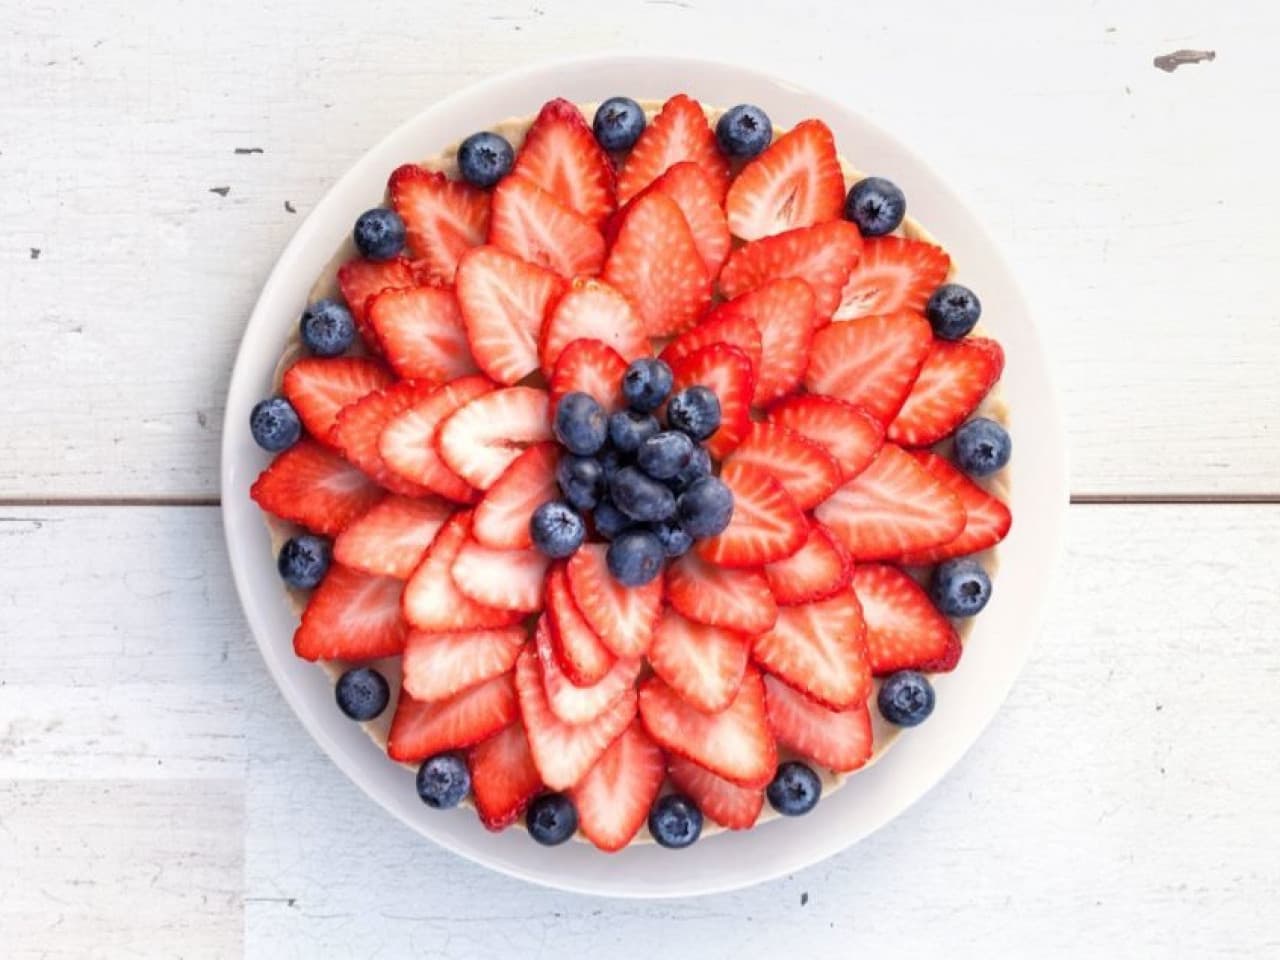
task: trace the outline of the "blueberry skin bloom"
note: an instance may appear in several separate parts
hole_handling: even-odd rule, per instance
[[[782,764],[778,767],[774,778],[766,788],[766,796],[773,808],[785,816],[798,816],[810,812],[818,803],[822,790],[821,780],[812,768],[801,762],[791,761]]]
[[[350,348],[356,338],[356,328],[353,316],[345,305],[334,299],[325,298],[309,305],[302,314],[300,321],[300,335],[305,346],[314,356],[331,357],[340,355]]]
[[[500,135],[487,131],[481,131],[468,136],[459,147],[458,154],[459,171],[467,182],[479,188],[486,189],[495,185],[510,172],[514,162],[514,151],[510,143]]]
[[[561,457],[556,466],[556,477],[558,485],[566,501],[578,511],[591,510],[596,506],[604,490],[605,482],[604,470],[599,461],[593,458],[567,455]]]
[[[300,589],[313,589],[322,581],[330,566],[331,558],[331,548],[329,542],[323,538],[308,534],[304,534],[288,539],[281,549],[277,559],[278,570],[283,580],[290,586]]]
[[[902,191],[892,182],[882,177],[869,177],[855,183],[848,193],[845,204],[845,218],[855,223],[864,236],[875,237],[889,234],[901,224],[906,212],[906,199]]]
[[[680,391],[673,396],[667,406],[667,417],[669,428],[688,434],[693,440],[703,440],[711,436],[721,424],[721,408],[718,398],[713,391],[704,386],[696,385]]]
[[[936,336],[941,339],[955,341],[969,334],[981,316],[981,303],[974,292],[961,284],[948,283],[937,287],[927,302],[925,312]]]
[[[655,358],[641,358],[631,362],[623,376],[622,385],[622,392],[629,406],[638,413],[646,413],[657,409],[667,397],[672,387],[674,379],[671,369],[663,360]]]
[[[678,849],[690,846],[699,838],[703,823],[703,814],[691,799],[683,795],[674,793],[660,797],[651,810],[648,819],[648,827],[654,839],[659,845],[671,849]]]
[[[636,142],[646,126],[646,118],[642,109],[636,101],[626,97],[616,96],[608,99],[601,103],[593,118],[593,132],[597,142],[607,151],[618,151],[630,149]]]
[[[645,441],[659,433],[661,428],[656,417],[651,414],[641,413],[630,410],[616,412],[609,417],[608,428],[609,439],[615,449],[624,454],[634,454]]]
[[[666,556],[663,544],[655,534],[643,528],[632,528],[619,533],[613,540],[606,553],[607,566],[614,579],[625,586],[636,587],[650,582],[661,573]]]
[[[405,246],[406,230],[404,222],[394,210],[379,207],[368,210],[357,219],[353,232],[353,239],[360,254],[368,260],[381,261],[389,260],[399,255]]]
[[[251,433],[256,443],[262,448],[270,452],[278,452],[293,446],[302,436],[302,425],[299,417],[289,400],[281,396],[275,396],[261,401],[251,410],[250,421]]]
[[[382,713],[389,701],[390,693],[387,681],[379,672],[368,666],[346,671],[339,679],[335,687],[335,699],[340,710],[350,719],[363,722],[374,719]]]
[[[885,679],[877,696],[877,705],[883,717],[890,723],[904,727],[916,726],[929,717],[935,707],[935,693],[928,679],[918,671],[904,670],[894,673]]]
[[[557,559],[570,556],[579,548],[585,537],[585,524],[581,516],[568,504],[558,501],[547,501],[537,507],[530,518],[530,534],[533,544],[546,556]]]
[[[609,484],[610,498],[616,507],[636,521],[649,522],[669,519],[676,514],[676,498],[670,489],[663,484],[652,479],[636,467],[623,467],[615,474]]]
[[[430,757],[421,764],[416,779],[416,789],[422,802],[433,809],[449,809],[457,806],[470,790],[471,785],[470,772],[464,760],[455,753],[446,753]]]
[[[674,478],[689,466],[694,456],[695,445],[688,435],[678,431],[664,431],[649,438],[642,443],[637,453],[637,465],[653,479],[666,480]]]
[[[936,607],[945,615],[951,617],[970,617],[979,613],[987,604],[991,595],[991,581],[988,574],[979,562],[973,558],[966,557],[945,561],[934,570],[930,588],[930,595]]]
[[[705,539],[721,533],[729,524],[732,518],[734,505],[732,491],[717,477],[706,476],[696,481],[677,499],[677,515],[682,527],[695,539]]]
[[[715,132],[721,150],[731,157],[748,158],[756,156],[769,146],[772,140],[772,124],[766,113],[759,107],[749,104],[740,104],[727,110],[718,120]]]
[[[553,431],[560,443],[573,453],[582,456],[594,454],[604,445],[607,437],[607,419],[602,407],[590,394],[574,390],[561,398],[556,409]]]
[[[989,476],[1007,465],[1011,457],[1011,438],[1002,425],[988,418],[976,418],[967,422],[957,429],[954,439],[954,447],[956,462],[965,473],[975,477]]]
[[[529,834],[536,841],[545,846],[554,846],[565,842],[576,832],[578,824],[578,813],[569,798],[562,794],[555,793],[541,795],[531,802],[526,815],[526,823]]]

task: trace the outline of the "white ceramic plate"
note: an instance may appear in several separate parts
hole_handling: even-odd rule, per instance
[[[227,401],[221,477],[224,522],[236,587],[267,667],[304,725],[347,775],[381,805],[435,843],[503,873],[574,892],[639,898],[705,894],[742,887],[798,870],[849,847],[903,811],[944,775],[982,732],[1006,696],[1040,628],[1040,615],[1057,555],[1067,499],[1063,429],[1045,357],[1030,312],[993,243],[962,201],[915,155],[846,106],[749,69],[707,61],[639,56],[613,56],[550,64],[506,75],[465,89],[422,112],[376,145],[330,190],[301,225],[265,285],[240,346]],[[778,819],[744,833],[721,833],[678,853],[647,844],[608,856],[577,842],[548,850],[533,843],[521,828],[489,834],[470,810],[434,812],[418,801],[410,771],[391,762],[359,726],[346,720],[334,706],[330,680],[322,669],[294,657],[290,640],[296,623],[274,567],[266,525],[247,491],[270,458],[254,445],[247,426],[251,406],[268,392],[283,343],[293,330],[313,283],[362,211],[381,202],[388,173],[403,162],[433,154],[476,130],[512,116],[530,115],[553,96],[591,103],[615,94],[662,99],[681,90],[709,104],[727,106],[744,101],[759,104],[783,127],[816,115],[833,129],[840,151],[861,169],[889,176],[906,191],[911,211],[957,259],[961,280],[979,292],[984,305],[984,322],[1008,354],[1003,387],[1011,413],[1014,529],[1003,545],[994,598],[978,620],[958,669],[936,679],[937,709],[926,725],[906,733],[886,756],[801,820]]]

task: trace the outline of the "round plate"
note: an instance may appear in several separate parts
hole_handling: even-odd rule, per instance
[[[959,198],[913,153],[845,106],[753,70],[703,60],[615,56],[547,64],[480,83],[439,102],[397,129],[366,154],[323,198],[293,236],[262,291],[241,343],[227,399],[221,477],[225,531],[237,590],[267,667],[304,725],[347,775],[381,805],[432,841],[490,868],[537,883],[581,893],[644,898],[715,893],[750,885],[801,869],[850,846],[901,813],[945,774],[979,735],[1002,703],[1040,628],[1040,615],[1057,555],[1067,500],[1065,451],[1062,425],[1044,354],[1030,312],[993,243]],[[616,93],[662,99],[681,90],[708,104],[759,103],[781,127],[818,116],[832,128],[842,154],[863,169],[889,176],[905,189],[912,212],[958,261],[961,280],[981,293],[985,324],[1003,345],[1008,359],[1002,382],[1012,420],[1012,532],[1002,546],[995,596],[976,624],[958,669],[935,680],[939,700],[932,720],[904,735],[887,755],[800,820],[780,818],[746,832],[724,832],[677,853],[648,844],[607,856],[580,842],[549,850],[533,843],[522,828],[489,834],[470,810],[431,811],[416,796],[411,772],[389,760],[359,726],[346,720],[334,706],[330,679],[323,670],[294,656],[290,639],[297,623],[276,572],[266,525],[248,490],[270,458],[253,443],[248,429],[249,409],[268,392],[283,343],[295,327],[309,290],[362,211],[382,201],[388,173],[401,163],[433,154],[476,130],[513,116],[532,115],[549,98],[596,102]]]

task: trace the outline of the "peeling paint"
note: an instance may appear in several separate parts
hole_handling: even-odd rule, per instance
[[[1204,62],[1210,62],[1216,59],[1216,51],[1208,50],[1180,49],[1167,54],[1155,57],[1152,63],[1156,68],[1169,73],[1173,72],[1182,65]]]

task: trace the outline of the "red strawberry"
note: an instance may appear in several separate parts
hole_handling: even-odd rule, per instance
[[[971,337],[955,342],[935,341],[905,402],[886,431],[890,440],[908,446],[928,446],[951,434],[975,409],[1002,374],[1005,354],[995,340]]]
[[[962,641],[957,631],[953,630],[948,640],[947,646],[938,657],[921,662],[915,669],[923,672],[936,673],[943,673],[953,671],[958,664],[963,651]]]
[[[530,263],[535,264],[566,278],[599,273],[606,253],[604,238],[592,222],[559,202],[554,196],[522,176],[507,176],[493,190],[489,243]]]
[[[495,609],[531,612],[543,609],[543,582],[549,561],[545,554],[534,548],[520,550],[496,549],[484,546],[470,539],[462,547],[451,568],[452,577],[460,592],[478,603]]]
[[[771,410],[767,421],[790,428],[826,449],[838,462],[844,481],[853,478],[870,464],[883,445],[884,429],[879,421],[862,409],[832,398],[812,396],[795,396],[785,400]]]
[[[294,636],[294,652],[303,659],[349,660],[357,661],[398,654],[405,646],[406,626],[399,609],[403,582],[392,578],[369,575],[334,564],[310,597]]]
[[[467,250],[484,242],[489,229],[490,199],[485,192],[462,182],[449,181],[442,173],[428,171],[408,163],[396,169],[389,179],[389,193],[393,207],[405,222],[408,248],[414,256],[425,261],[430,273],[445,283],[452,283],[460,260]]]
[[[409,632],[405,645],[402,662],[402,686],[415,700],[428,701],[447,699],[464,690],[506,673],[513,668],[517,657],[527,638],[523,626],[505,628],[444,633]]]
[[[366,343],[375,349],[378,345],[377,337],[368,321],[368,309],[370,300],[385,290],[412,287],[418,282],[412,265],[402,257],[386,261],[372,261],[356,258],[345,263],[338,269],[337,278],[340,290]]]
[[[837,594],[849,584],[852,572],[852,561],[842,544],[820,524],[812,523],[805,545],[789,558],[766,566],[764,572],[770,589],[778,604],[787,605],[820,601]]]
[[[614,656],[603,644],[592,628],[586,622],[572,597],[563,564],[556,564],[548,573],[545,584],[546,601],[552,644],[561,668],[570,681],[581,686],[590,686],[601,681],[609,671],[614,662]]]
[[[571,342],[562,350],[550,378],[550,399],[553,411],[562,396],[570,392],[579,391],[590,394],[609,412],[615,412],[626,406],[621,392],[621,380],[627,368],[627,362],[614,350],[599,340],[579,339]]]
[[[704,442],[712,457],[723,458],[735,449],[750,428],[750,402],[754,389],[754,377],[751,360],[742,350],[724,343],[714,343],[696,351],[672,364],[676,390],[695,385],[705,385],[717,395],[721,409],[721,426]]]
[[[387,386],[392,380],[390,373],[380,363],[366,358],[348,357],[325,358],[305,357],[295,362],[284,374],[281,391],[294,407],[308,433],[322,443],[329,443],[333,425],[340,410],[363,397]]]
[[[705,320],[670,342],[662,351],[661,358],[673,367],[685,358],[706,347],[716,344],[724,344],[741,350],[750,360],[752,377],[756,376],[762,365],[762,340],[760,331],[750,316],[727,310],[725,304],[710,311]]]
[[[714,134],[699,103],[683,94],[677,94],[664,104],[659,114],[650,121],[626,160],[618,180],[618,202],[624,203],[643,190],[674,165],[686,161],[696,163],[708,176],[715,188],[717,199],[722,198],[729,185],[730,171],[728,162],[719,150]]]
[[[485,246],[467,254],[460,262],[457,273],[457,294],[471,352],[482,370],[499,383],[514,384],[538,368],[537,340],[549,306],[560,294],[564,284],[556,274],[515,257],[495,247]]]
[[[570,288],[560,299],[544,323],[540,340],[540,359],[544,373],[550,376],[560,355],[570,342],[580,339],[594,339],[607,344],[628,362],[651,353],[649,342],[638,319],[626,298],[603,281],[592,279],[574,280]]]
[[[304,439],[278,455],[259,476],[251,488],[250,496],[265,511],[283,519],[293,521],[316,533],[335,536],[366,511],[383,496],[383,491],[359,471],[338,456],[310,440]]]
[[[804,515],[784,489],[772,475],[752,465],[730,462],[722,467],[720,478],[730,489],[734,497],[734,511],[728,527],[719,534],[700,543],[697,548],[702,557],[710,562],[730,567],[754,567],[778,561],[792,555],[802,547],[807,537],[808,524]]]
[[[519,710],[512,673],[506,673],[467,689],[446,700],[425,702],[416,700],[401,690],[387,740],[387,755],[398,762],[418,762],[443,751],[466,748],[486,739],[517,720]]]
[[[535,764],[544,783],[553,790],[566,790],[576,785],[616,738],[626,729],[636,715],[636,693],[630,688],[593,721],[581,724],[568,724],[558,718],[550,709],[538,656],[533,649],[526,648],[517,661],[516,676],[520,712],[528,735]]]
[[[965,511],[965,525],[958,537],[939,546],[907,554],[899,558],[899,562],[908,565],[926,565],[988,549],[1004,539],[1011,527],[1012,517],[1006,505],[969,479],[966,475],[942,457],[927,451],[912,452],[916,460],[933,476],[954,492],[960,499]]]
[[[590,128],[575,105],[565,99],[553,99],[544,105],[526,134],[511,172],[526,178],[553,196],[563,205],[575,211],[598,227],[614,209],[614,170],[610,158],[598,144]]]
[[[711,281],[688,225],[676,202],[665,194],[655,192],[638,199],[621,220],[617,236],[604,266],[603,278],[628,298],[641,320],[648,336],[657,337],[677,334],[695,324],[711,298]]]
[[[807,510],[826,499],[841,484],[841,471],[837,462],[824,448],[792,430],[777,424],[755,422],[726,462],[751,465],[770,473],[783,487],[801,510]]]
[[[683,162],[672,166],[638,196],[653,192],[662,192],[674,200],[684,216],[707,270],[708,276],[716,276],[729,253],[732,240],[715,182],[697,165],[690,162]],[[611,244],[616,235],[617,228],[629,209],[625,208],[610,220],[606,228],[606,238]],[[629,202],[633,205],[638,197]]]
[[[865,701],[843,711],[830,710],[774,677],[765,676],[766,701],[769,726],[778,742],[820,765],[836,772],[849,772],[860,768],[870,759],[873,749],[873,737],[868,706]]]
[[[853,224],[839,220],[789,231],[749,242],[731,253],[719,277],[720,288],[726,297],[733,298],[761,286],[769,280],[792,277],[804,280],[814,293],[817,316],[825,322],[840,303],[840,294],[862,250],[861,235]]]
[[[669,776],[676,789],[692,798],[704,815],[725,828],[736,830],[748,829],[754,825],[762,809],[764,797],[763,790],[743,787],[721,777],[690,761],[680,757],[671,757],[669,764]]]
[[[702,711],[713,713],[724,709],[732,702],[745,673],[749,657],[750,639],[743,635],[686,619],[674,610],[667,608],[659,621],[648,655],[649,664],[657,675],[685,701]]]
[[[861,407],[884,424],[888,424],[900,410],[928,355],[932,341],[931,328],[922,315],[906,311],[833,324],[815,334],[804,383],[811,393],[837,398]]]
[[[688,619],[748,635],[762,632],[772,627],[777,617],[777,605],[763,574],[759,570],[726,568],[712,565],[699,558],[695,552],[690,552],[669,565],[666,572],[666,593],[671,606]]]
[[[583,544],[567,562],[565,570],[571,594],[583,618],[603,643],[618,657],[636,657],[644,654],[649,648],[662,604],[662,580],[657,579],[641,587],[628,588],[614,580],[606,565],[606,545],[601,543]]]
[[[440,424],[436,434],[436,444],[447,466],[477,489],[486,490],[495,483],[526,446],[551,439],[547,391],[530,387],[508,387],[481,395],[460,408]]]
[[[440,387],[425,398],[399,414],[384,426],[378,442],[378,452],[387,467],[411,482],[417,483],[451,500],[463,503],[471,502],[478,496],[477,492],[444,463],[434,442],[439,424],[462,406],[495,387],[485,376],[476,375],[458,380]]]
[[[650,739],[639,722],[635,720],[607,749],[572,791],[572,799],[577,810],[580,830],[598,848],[607,852],[617,851],[627,845],[645,822],[665,778],[665,759],[663,753]]]
[[[502,831],[518,819],[531,799],[543,788],[533,760],[524,726],[518,721],[471,748],[468,757],[472,786],[472,796],[480,821],[491,831]]]
[[[842,215],[845,197],[844,181],[831,130],[820,120],[804,120],[776,140],[761,154],[746,165],[735,179],[726,197],[726,209],[729,225],[734,235],[745,240],[754,240],[793,229],[837,219]]]
[[[419,378],[445,382],[476,373],[478,369],[471,355],[459,306],[454,291],[432,286],[385,290],[369,302],[368,319],[383,353],[393,370],[402,378]]]
[[[753,668],[748,668],[733,702],[724,710],[715,714],[704,713],[687,703],[658,677],[651,677],[640,686],[639,713],[650,736],[670,753],[683,757],[741,786],[762,787],[774,777],[777,760],[775,744],[766,724],[763,685],[760,674]]]
[[[902,669],[918,669],[924,664],[944,656],[953,641],[954,627],[935,608],[921,587],[909,576],[895,567],[877,564],[855,566],[852,584],[861,604],[865,621],[868,658],[874,675],[882,675]]]
[[[536,649],[540,662],[547,701],[552,713],[567,724],[589,723],[605,712],[618,700],[632,690],[642,665],[639,658],[618,659],[600,681],[593,685],[580,687],[572,683],[562,670],[555,652],[548,621],[545,616],[539,619],[535,635]]]
[[[396,493],[407,496],[428,496],[431,491],[425,487],[407,480],[388,465],[379,454],[380,439],[384,428],[394,417],[430,396],[436,386],[430,382],[401,380],[350,404],[339,412],[330,435],[331,442],[340,449],[349,462],[358,467],[382,486]]]
[[[420,499],[393,495],[385,498],[352,523],[338,536],[333,545],[333,559],[343,566],[373,575],[388,576],[403,580],[410,576],[439,530],[454,510],[453,506],[438,498],[430,496]]]
[[[772,630],[755,638],[752,649],[752,658],[766,670],[833,709],[843,709],[866,700],[871,690],[871,675],[867,660],[865,638],[866,629],[858,600],[851,589],[847,588],[828,599],[804,604],[781,607],[777,623]]]
[[[713,312],[713,317],[735,317],[751,321],[759,336],[764,362],[755,365],[757,380],[752,401],[754,406],[764,406],[794,391],[801,381],[807,365],[814,330],[815,300],[812,291],[804,281],[796,278],[784,278],[768,281],[756,289],[718,306]]]
[[[539,505],[560,495],[555,476],[555,469],[558,458],[558,446],[549,442],[530,446],[518,456],[487,492],[474,511],[473,536],[481,545],[501,549],[524,549],[532,545],[529,527],[533,512]]]
[[[950,268],[950,258],[942,249],[929,243],[889,236],[866,239],[861,256],[840,293],[840,302],[833,315],[834,320],[850,320],[861,317],[887,314],[907,309],[922,314],[928,298],[946,278]]]
[[[513,625],[522,618],[519,612],[489,608],[475,602],[458,590],[451,573],[454,562],[469,539],[471,513],[460,513],[450,518],[437,534],[427,552],[405,586],[403,601],[404,614],[409,624],[422,631],[436,632],[499,628]]]
[[[941,545],[955,538],[965,526],[965,511],[959,497],[900,448],[892,444],[886,444],[869,467],[815,508],[814,514],[843,544],[855,560],[885,559]]]

